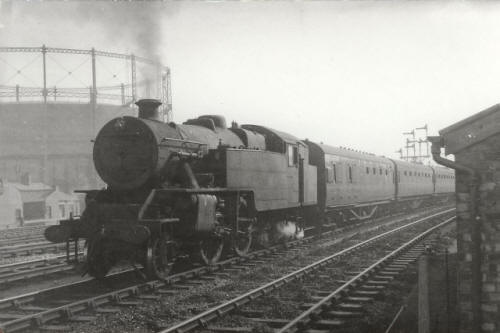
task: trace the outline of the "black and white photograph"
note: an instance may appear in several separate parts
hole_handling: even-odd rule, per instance
[[[257,0],[0,0],[0,333],[59,332],[106,333],[500,333],[500,1]]]

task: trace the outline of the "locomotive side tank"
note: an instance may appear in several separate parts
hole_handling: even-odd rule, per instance
[[[316,205],[316,168],[309,165],[307,146],[288,134],[254,125],[227,127],[223,116],[207,115],[189,120],[182,124],[162,123],[158,113],[159,102],[155,100],[142,100],[136,103],[139,107],[139,117],[119,117],[108,122],[97,135],[94,146],[94,162],[99,175],[108,185],[106,189],[87,191],[87,208],[79,219],[61,221],[60,225],[49,227],[45,233],[47,239],[56,242],[83,239],[87,241],[87,270],[90,275],[101,278],[119,261],[125,260],[142,264],[149,276],[155,278],[166,276],[178,255],[187,255],[208,264],[214,263],[221,257],[222,251],[228,244],[237,255],[246,255],[252,244],[254,236],[265,246],[284,237],[300,237],[305,215]]]

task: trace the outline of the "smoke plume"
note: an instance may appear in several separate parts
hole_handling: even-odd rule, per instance
[[[172,2],[128,1],[47,1],[34,2],[5,0],[0,2],[0,46],[29,46],[39,47],[44,44],[50,47],[85,49],[95,48],[104,51],[131,54],[150,59],[166,65],[167,61],[162,56],[161,52],[163,40],[162,31],[163,18],[175,14],[178,10],[179,4]],[[152,67],[146,68],[138,66],[137,70],[139,79],[157,80],[157,71]],[[0,62],[0,72],[5,65]],[[0,85],[4,81],[0,73]]]
[[[123,51],[131,51],[145,57],[156,59],[161,55],[159,50],[162,42],[162,17],[176,12],[177,3],[153,2],[116,1],[68,2],[51,1],[47,2],[2,1],[0,19],[4,27],[0,31],[0,43],[23,46],[44,44],[62,47],[78,47],[83,48],[91,46],[108,50],[112,48]]]

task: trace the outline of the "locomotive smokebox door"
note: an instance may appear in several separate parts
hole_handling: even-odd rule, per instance
[[[210,195],[199,194],[192,197],[196,201],[195,206],[197,210],[195,223],[194,227],[196,233],[205,233],[210,232],[214,230],[216,226],[216,209],[217,199],[214,195]]]

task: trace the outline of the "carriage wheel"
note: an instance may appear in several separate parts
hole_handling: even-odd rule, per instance
[[[172,248],[171,244],[166,236],[161,236],[160,238],[156,238],[148,241],[148,244],[146,258],[146,272],[148,277],[152,279],[164,279],[170,274],[174,261]]]
[[[210,237],[203,240],[199,242],[199,252],[202,262],[207,265],[213,265],[217,263],[221,257],[224,245],[224,241],[222,237],[217,237],[213,236],[215,237]]]
[[[107,274],[111,268],[112,264],[109,255],[108,251],[105,247],[100,239],[92,239],[87,241],[85,249],[87,269],[87,273],[91,276],[101,281]]]
[[[246,229],[242,230],[238,230],[236,233],[233,237],[233,248],[235,252],[238,256],[244,257],[247,256],[250,249],[252,245],[253,235],[252,237],[253,231],[252,225],[249,225]]]

